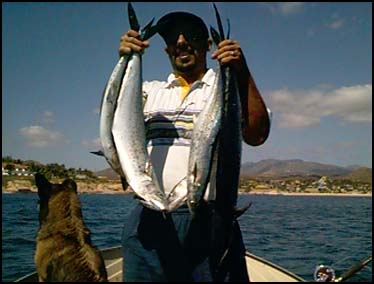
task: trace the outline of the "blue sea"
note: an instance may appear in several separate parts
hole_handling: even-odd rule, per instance
[[[353,265],[372,254],[372,197],[336,196],[294,196],[272,195],[250,195],[246,194],[239,197],[239,205],[252,200],[252,207],[239,218],[247,250],[259,256],[285,268],[309,281],[313,281],[313,274],[316,266],[320,264],[329,265],[335,268],[337,277],[345,272]],[[2,194],[2,281],[13,281],[20,277],[35,271],[35,267],[33,258],[35,249],[35,236],[39,225],[37,203],[38,196],[34,193],[18,193],[14,194]],[[131,195],[93,194],[81,194],[80,199],[82,204],[84,220],[91,231],[93,243],[101,249],[121,244],[121,235],[124,217],[133,205],[134,201]],[[372,262],[353,277],[349,281],[366,282],[372,281]]]

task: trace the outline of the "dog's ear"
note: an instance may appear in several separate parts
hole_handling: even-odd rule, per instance
[[[45,176],[39,173],[36,173],[35,176],[35,183],[38,189],[38,193],[40,198],[46,197],[50,194],[49,193],[51,187],[51,183],[45,178]]]
[[[76,182],[72,179],[68,178],[70,179],[65,179],[63,183],[62,184],[64,188],[68,188],[73,191],[76,192],[77,192],[77,187]]]

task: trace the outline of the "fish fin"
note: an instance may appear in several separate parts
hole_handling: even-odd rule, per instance
[[[143,199],[139,199],[140,204],[141,203],[148,208],[152,209],[153,210],[160,211],[160,209],[152,203],[149,201]]]
[[[218,131],[216,138],[215,138],[212,146],[212,150],[211,165],[209,171],[209,175],[210,185],[213,190],[216,190],[216,182],[218,166],[219,139],[220,131]]]
[[[146,40],[150,38],[155,34],[158,32],[158,26],[157,25],[150,27],[145,30],[144,28],[144,32],[142,38],[144,40]]]
[[[157,31],[156,26],[152,26],[153,22],[154,22],[154,18],[143,28],[142,29],[141,36],[142,40],[146,40],[153,36]]]
[[[90,151],[91,154],[94,154],[100,156],[104,156],[104,152],[101,150],[97,150],[99,151]]]
[[[194,180],[194,184],[195,183],[197,172],[197,164],[195,163],[193,171]]]
[[[198,169],[197,163],[195,163],[193,173],[194,181],[193,179],[193,184],[196,188],[197,187],[201,186],[201,183],[196,182]]]
[[[215,4],[213,3],[214,8],[217,21],[218,28],[219,30],[220,40],[221,42],[224,38],[224,34],[223,27],[220,15],[217,8]]]
[[[170,192],[167,197],[168,203],[168,212],[173,211],[175,210],[185,203],[187,199],[187,177],[184,177],[181,181],[176,184]],[[184,188],[185,192],[184,194],[180,194],[180,191],[179,194],[180,196],[177,195],[173,200],[173,195],[178,187],[184,187],[178,191],[183,190]]]
[[[147,30],[148,29],[152,26],[153,23],[155,18],[151,18],[153,19],[147,24],[145,26],[143,29],[143,31]]]
[[[187,179],[186,175],[185,177],[180,180],[172,189],[169,193],[167,197],[168,200],[174,193],[177,188],[182,185],[183,182],[186,183]]]
[[[123,190],[126,191],[127,187],[128,189],[129,184],[126,179],[125,177],[121,177],[121,182]]]
[[[210,29],[211,35],[213,40],[216,45],[217,47],[218,45],[219,44],[221,40],[219,35],[217,31],[211,26],[210,25]]]
[[[132,30],[139,31],[140,28],[138,20],[134,9],[130,2],[128,2],[128,16],[130,27]]]
[[[153,26],[152,25],[154,21],[154,18],[143,28],[140,31],[140,26],[134,9],[130,1],[128,4],[128,15],[130,27],[133,30],[140,32],[140,36],[142,40],[146,40],[153,36],[154,34],[158,32],[158,27],[157,25]]]
[[[230,25],[230,21],[231,20],[227,19],[227,23],[228,29],[226,38],[229,39],[230,37],[230,28],[231,30]]]
[[[148,159],[145,164],[144,171],[145,174],[151,177],[153,176],[153,166],[150,159]]]
[[[246,212],[246,210],[250,208],[252,204],[252,202],[248,202],[246,205],[238,208],[239,207],[234,207],[233,214],[235,219],[239,218],[242,214]]]
[[[146,207],[156,211],[163,212],[168,212],[168,206],[165,205],[160,203],[158,204],[155,202],[150,201],[152,200],[147,200],[135,193],[135,198],[142,204]],[[162,207],[162,208],[159,206],[160,204]]]
[[[144,34],[142,38],[143,40],[147,40],[148,39],[161,30],[167,27],[168,25],[167,26],[168,21],[160,23],[158,23],[153,26],[149,26],[149,28],[147,24],[147,31],[146,28],[142,29],[144,30]]]

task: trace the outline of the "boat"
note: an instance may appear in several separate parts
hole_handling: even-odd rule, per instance
[[[307,282],[306,280],[281,267],[251,253],[247,251],[246,254],[246,263],[251,282]],[[114,247],[108,248],[101,251],[104,259],[108,275],[109,282],[122,282],[123,257],[122,246],[116,246]],[[38,277],[37,272],[34,272],[18,279],[14,282],[38,282]]]

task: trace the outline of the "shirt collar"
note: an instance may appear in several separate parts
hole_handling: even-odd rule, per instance
[[[200,82],[204,84],[207,84],[208,86],[213,85],[215,78],[215,76],[216,72],[211,68],[207,70]],[[178,77],[176,77],[174,73],[170,73],[167,79],[167,83],[168,83],[167,87],[176,86],[180,85],[180,81],[179,81]]]

